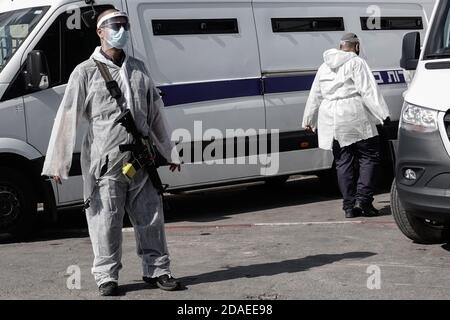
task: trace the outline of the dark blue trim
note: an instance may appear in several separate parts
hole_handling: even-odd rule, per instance
[[[314,81],[315,74],[311,74],[312,75],[290,76],[279,77],[265,78],[264,81],[264,93],[267,94],[279,93],[301,91],[306,91],[310,90]]]
[[[254,96],[258,96],[262,94],[262,90],[261,79],[257,78],[253,79],[248,79],[232,80],[197,83],[174,85],[160,86],[159,88],[162,92],[164,104],[168,106],[215,100]]]
[[[302,91],[306,91],[310,90],[316,74],[309,74],[307,75],[285,76],[266,78],[241,79],[237,80],[218,81],[173,85],[160,86],[159,88],[162,92],[163,99],[165,106],[181,105],[191,103],[243,97],[258,96],[265,94],[270,94]],[[405,78],[401,70],[389,70],[387,71],[375,71],[374,75],[379,85],[398,84],[405,84]]]
[[[378,84],[382,85],[401,84],[406,83],[404,75],[402,70],[389,70],[387,71],[375,71],[373,72],[374,76],[378,83]]]

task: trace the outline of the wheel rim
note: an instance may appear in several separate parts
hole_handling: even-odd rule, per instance
[[[20,204],[18,192],[14,189],[8,186],[0,185],[0,227],[7,227],[14,223],[18,218],[20,214]]]

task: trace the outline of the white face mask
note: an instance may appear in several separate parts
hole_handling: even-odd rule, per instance
[[[129,37],[129,32],[124,29],[124,27],[121,27],[119,31],[115,31],[109,28],[107,28],[107,33],[105,39],[108,44],[113,48],[122,49],[126,47]]]

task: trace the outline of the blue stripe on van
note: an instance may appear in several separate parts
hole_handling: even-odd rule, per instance
[[[163,99],[165,106],[171,106],[199,102],[225,99],[234,98],[256,96],[264,94],[270,94],[303,91],[309,91],[314,80],[315,74],[308,75],[284,76],[263,79],[259,78],[207,82],[160,86],[159,89],[162,91]],[[377,71],[373,72],[375,78],[380,85],[396,84],[401,84],[405,83],[405,78],[402,70],[387,70],[383,71]],[[264,84],[264,89],[261,85]]]
[[[161,86],[158,88],[162,91],[163,99],[165,106],[170,106],[198,102],[233,98],[253,96],[258,96],[262,94],[261,78],[255,78],[253,79],[245,79],[208,82],[173,85]]]
[[[264,81],[264,93],[267,94],[280,93],[300,91],[306,91],[310,90],[316,74],[311,74],[312,75],[292,76],[265,78]]]
[[[380,85],[395,84],[401,84],[406,82],[404,74],[402,70],[389,70],[385,71],[374,71],[373,73],[375,78]]]

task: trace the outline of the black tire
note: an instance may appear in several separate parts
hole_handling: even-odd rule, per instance
[[[19,239],[23,239],[29,237],[36,226],[37,216],[37,201],[33,190],[32,183],[22,174],[10,168],[0,167],[0,233],[8,233]]]
[[[286,183],[290,176],[275,176],[277,177],[272,177],[265,180],[265,185],[271,188],[274,188],[281,187]]]
[[[391,210],[396,223],[400,230],[405,236],[414,241],[421,244],[437,244],[446,243],[449,238],[448,225],[437,224],[415,216],[405,210],[398,195],[396,183],[394,179],[391,190]]]

